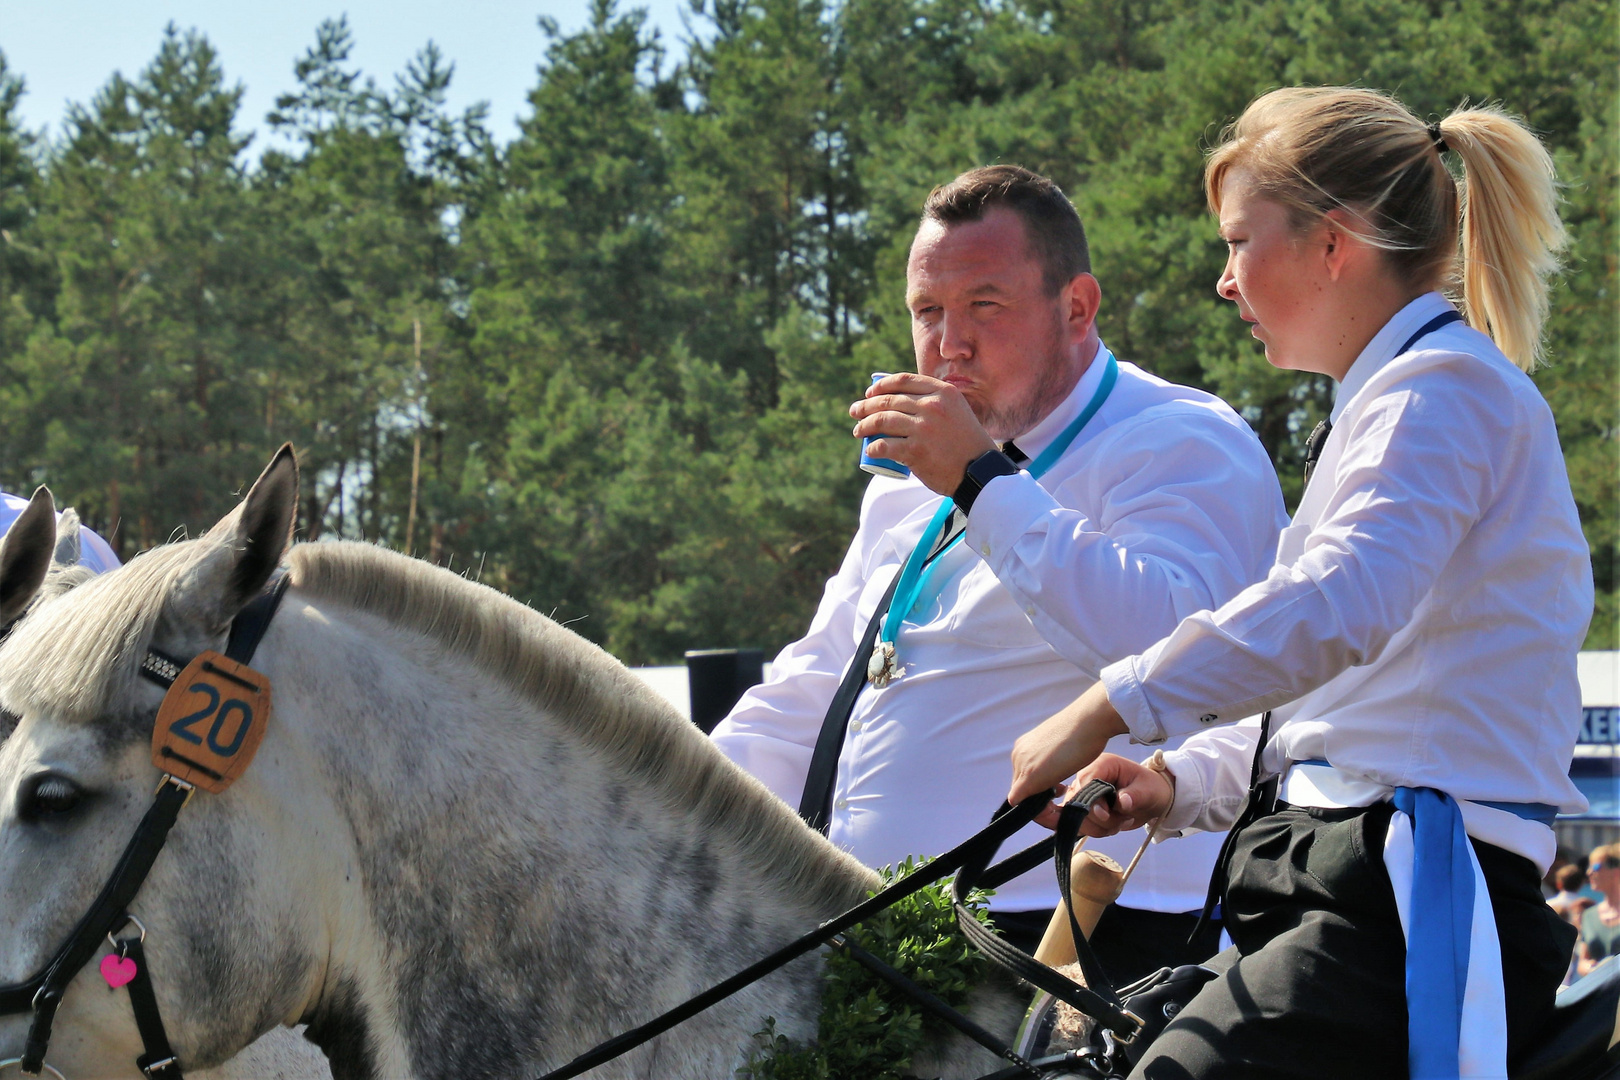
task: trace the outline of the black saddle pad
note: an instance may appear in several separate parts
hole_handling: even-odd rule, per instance
[[[1559,994],[1551,1020],[1531,1051],[1511,1069],[1513,1080],[1617,1080],[1620,1076],[1620,1046],[1613,1046],[1620,1017],[1620,963],[1611,958]]]

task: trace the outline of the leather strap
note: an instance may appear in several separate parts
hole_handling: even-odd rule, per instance
[[[290,576],[281,571],[269,587],[241,609],[231,624],[225,654],[228,658],[243,664],[250,664],[258,646],[267,630],[290,584]]]
[[[164,1029],[142,943],[138,937],[126,943],[124,953],[136,963],[135,978],[127,985],[136,1025],[144,1046],[144,1052],[135,1063],[150,1080],[182,1080],[182,1073]]]
[[[966,859],[951,888],[959,926],[971,944],[991,961],[1051,995],[1099,1021],[1123,1044],[1131,1043],[1143,1025],[1140,1019],[1127,1012],[1070,914],[1076,949],[1087,985],[1081,986],[1009,943],[978,922],[964,902],[970,889],[1008,880],[1001,872],[1006,863],[985,870],[996,849],[980,843]],[[1094,803],[1114,796],[1113,785],[1094,779],[1060,813],[1060,827],[1067,835],[1067,853],[1059,852],[1056,859],[1060,886],[1067,902],[1068,863],[1080,825]],[[1032,802],[1036,813],[1046,805],[1045,797],[1035,797],[1009,812],[1004,806],[995,821],[1006,815],[1028,822],[1035,815],[1025,812]],[[1055,836],[1007,861],[1018,861],[1038,849],[1045,855],[1057,850],[1062,838]]]
[[[1011,809],[1002,808],[987,827],[914,872],[741,971],[645,1023],[593,1047],[565,1065],[546,1073],[540,1080],[569,1080],[630,1051],[807,953],[831,941],[846,930],[973,861],[982,869],[1005,839],[1034,819],[1050,800],[1044,792]],[[1075,985],[1052,973],[1070,988]]]
[[[1279,777],[1261,783],[1262,760],[1269,738],[1272,713],[1268,710],[1262,717],[1255,753],[1252,761],[1249,794],[1244,808],[1224,838],[1213,869],[1203,908],[1188,941],[1192,943],[1215,916],[1216,908],[1225,892],[1236,838],[1244,828],[1258,818],[1270,813],[1275,806]]]
[[[41,1067],[53,1027],[55,1013],[69,983],[99,949],[105,936],[124,922],[127,907],[140,888],[193,788],[166,777],[102,890],[61,947],[46,970],[32,999],[34,1016],[20,1064],[24,1072],[37,1073]],[[22,1011],[14,1007],[19,992],[29,984],[0,989],[0,1002],[6,1012]]]

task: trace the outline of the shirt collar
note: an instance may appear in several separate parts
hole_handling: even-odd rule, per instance
[[[1014,437],[1013,441],[1031,459],[1037,458],[1080,413],[1100,384],[1111,353],[1100,341],[1097,351],[1076,385],[1055,409],[1025,433]]]
[[[1343,382],[1337,388],[1331,420],[1337,424],[1343,410],[1367,382],[1398,355],[1396,351],[1408,338],[1432,318],[1455,308],[1444,295],[1436,291],[1423,294],[1412,301],[1395,314],[1364,348],[1350,367]]]

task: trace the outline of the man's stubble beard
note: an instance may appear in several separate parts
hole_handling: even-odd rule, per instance
[[[1055,334],[1054,339],[1045,355],[1039,380],[1021,400],[975,411],[976,417],[992,439],[999,443],[1021,437],[1042,420],[1065,399],[1078,381],[1060,350]]]

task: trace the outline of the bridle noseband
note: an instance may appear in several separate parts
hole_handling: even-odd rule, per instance
[[[104,937],[112,942],[120,963],[134,961],[134,976],[116,984],[109,975],[109,986],[127,985],[144,1052],[135,1063],[149,1080],[184,1080],[163,1026],[144,953],[144,926],[137,937],[114,938],[114,933],[137,923],[127,909],[144,883],[179,814],[199,786],[221,791],[236,775],[225,776],[201,763],[182,758],[159,766],[164,771],[152,801],[99,894],[58,949],[34,975],[24,981],[0,987],[0,1017],[32,1011],[33,1019],[19,1063],[22,1073],[38,1076],[43,1068],[61,1076],[44,1063],[57,1009],[69,984],[100,949]],[[285,573],[240,611],[232,623],[224,658],[242,666],[249,664],[289,585]],[[187,688],[175,685],[179,676],[213,654],[207,652],[187,663],[150,647],[140,666],[140,675],[166,689],[165,704]],[[241,719],[242,733],[255,721],[261,736],[268,709],[263,716]],[[235,747],[222,747],[250,758],[256,742],[244,749],[239,737]],[[199,781],[196,770],[218,782]],[[264,680],[266,703],[269,680]]]

